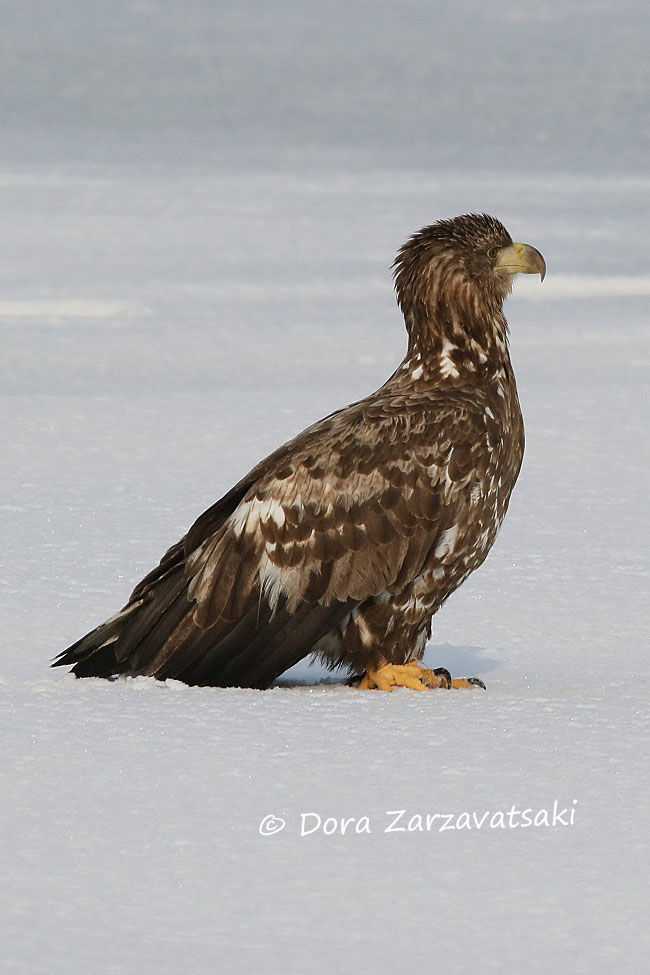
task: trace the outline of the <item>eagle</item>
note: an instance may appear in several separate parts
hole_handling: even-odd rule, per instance
[[[425,226],[400,248],[393,265],[396,295],[408,333],[407,353],[389,379],[372,394],[321,419],[266,457],[205,512],[135,588],[124,608],[58,655],[52,666],[70,665],[77,678],[145,675],[195,685],[265,689],[301,659],[315,655],[333,669],[343,666],[360,689],[484,687],[478,678],[452,679],[446,667],[427,669],[420,664],[436,610],[487,557],[503,520],[524,456],[524,428],[508,346],[508,325],[502,309],[517,272],[546,274],[544,258],[532,245],[515,242],[501,222],[488,214],[466,214]]]

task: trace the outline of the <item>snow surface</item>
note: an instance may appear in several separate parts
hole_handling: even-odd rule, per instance
[[[435,3],[236,4],[116,2],[91,5],[59,0],[55,16],[42,4],[7,3],[0,70],[6,119],[0,163],[0,399],[3,437],[0,704],[2,970],[25,973],[304,972],[640,972],[648,970],[647,910],[648,368],[648,16],[641,2]],[[53,654],[120,607],[133,586],[202,511],[263,455],[313,420],[379,386],[403,354],[405,335],[391,289],[389,266],[398,244],[426,221],[472,210],[493,212],[547,257],[548,280],[519,280],[507,308],[527,436],[526,459],[503,529],[490,558],[436,616],[427,662],[486,679],[485,693],[358,693],[303,662],[269,692],[188,688],[174,681],[75,681],[47,667]],[[344,833],[300,835],[302,813],[357,820]],[[555,800],[574,824],[523,827],[517,810],[552,811]],[[399,825],[431,823],[431,831],[386,832],[388,810],[403,810]],[[261,836],[259,825],[270,814],[287,822],[275,835]]]

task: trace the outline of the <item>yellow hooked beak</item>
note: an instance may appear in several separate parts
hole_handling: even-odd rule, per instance
[[[498,251],[495,265],[495,269],[507,271],[511,274],[520,273],[539,273],[542,282],[546,273],[546,267],[544,259],[539,251],[529,244],[516,242]]]

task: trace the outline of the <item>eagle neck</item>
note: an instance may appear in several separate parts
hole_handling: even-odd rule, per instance
[[[405,322],[409,338],[407,354],[397,374],[407,374],[413,379],[429,382],[469,385],[484,381],[491,376],[499,376],[511,370],[508,346],[507,323],[499,300],[489,300],[481,303],[469,302],[452,305],[441,296],[435,301],[417,301],[404,309]]]

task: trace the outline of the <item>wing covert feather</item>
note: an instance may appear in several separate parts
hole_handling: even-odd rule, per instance
[[[208,627],[218,620],[236,620],[263,597],[274,608],[283,596],[291,612],[304,602],[326,605],[351,599],[361,601],[386,590],[395,591],[417,576],[441,533],[452,524],[458,499],[466,491],[473,472],[489,463],[487,446],[483,450],[485,425],[483,413],[462,400],[406,403],[402,397],[365,402],[322,420],[270,456],[239,483],[250,485],[230,515],[188,558],[189,595],[197,601],[195,621]]]

